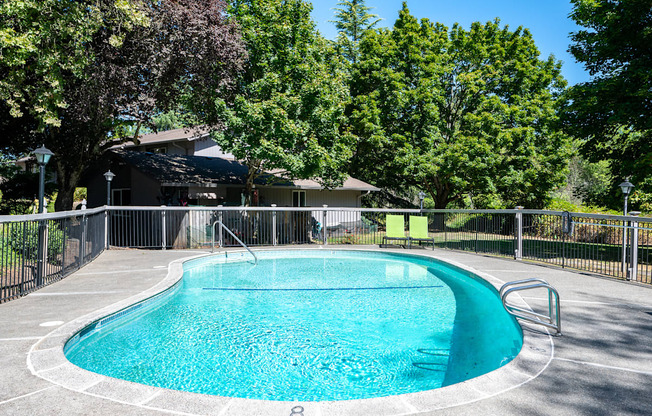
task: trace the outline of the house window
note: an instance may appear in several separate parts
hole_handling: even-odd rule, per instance
[[[112,189],[112,197],[111,204],[114,206],[125,206],[131,204],[131,193],[130,189]]]
[[[293,191],[293,207],[305,207],[306,205],[306,192],[304,191]]]
[[[167,147],[151,147],[153,148],[148,148],[146,151],[157,154],[167,154]]]

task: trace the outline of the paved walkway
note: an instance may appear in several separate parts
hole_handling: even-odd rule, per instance
[[[652,382],[652,288],[528,263],[441,250],[413,250],[414,254],[425,254],[462,264],[503,281],[535,277],[543,278],[559,290],[562,299],[563,337],[554,338],[553,358],[541,373],[516,387],[494,394],[476,392],[481,398],[466,404],[429,411],[412,406],[401,414],[442,415],[652,415],[652,396],[648,393]],[[88,415],[225,414],[238,411],[237,403],[219,408],[211,407],[206,396],[172,392],[158,398],[170,402],[165,406],[134,406],[118,398],[109,400],[94,393],[93,387],[81,392],[36,376],[26,360],[30,351],[58,326],[145,291],[167,278],[169,262],[198,254],[192,251],[159,251],[111,250],[71,276],[25,297],[0,305],[0,415]],[[351,414],[346,408],[325,405],[305,409],[303,416],[339,414]],[[290,415],[287,406],[275,408],[262,406],[259,410],[239,414],[269,414]],[[534,291],[532,296],[524,295],[524,299],[535,309],[546,307],[546,300]],[[360,409],[357,414],[390,414],[380,408]]]

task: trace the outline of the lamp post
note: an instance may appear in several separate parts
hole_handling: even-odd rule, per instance
[[[39,287],[43,284],[45,262],[47,255],[47,222],[39,220],[38,227],[37,256],[37,267],[36,286]],[[33,151],[39,166],[39,188],[38,199],[39,197],[38,214],[43,213],[44,209],[44,193],[45,171],[45,167],[53,154],[53,152],[43,146]]]
[[[37,162],[39,166],[39,191],[38,196],[39,200],[38,213],[42,213],[44,209],[44,193],[45,171],[45,167],[48,162],[53,154],[53,152],[48,149],[43,145],[37,149],[33,152],[36,158]]]
[[[624,218],[623,223],[623,232],[622,255],[622,267],[623,277],[629,278],[628,273],[626,253],[628,232],[629,230],[626,220]],[[621,189],[624,196],[624,206],[623,215],[627,216],[627,205],[628,197],[634,187],[635,186],[626,179],[626,180],[619,185]]]
[[[426,194],[422,191],[420,191],[418,195],[420,202],[420,210],[423,210],[423,204]]]
[[[111,183],[113,179],[116,175],[110,171],[110,168],[108,171],[104,173],[104,176],[107,182],[107,206],[111,206]]]

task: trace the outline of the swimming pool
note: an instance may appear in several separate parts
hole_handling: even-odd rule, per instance
[[[311,250],[257,253],[261,259],[257,267],[246,261],[246,256],[230,263],[222,256],[212,256],[184,263],[184,279],[165,294],[129,310],[103,319],[79,332],[66,346],[66,355],[71,362],[83,368],[109,376],[160,387],[225,396],[277,400],[339,400],[376,397],[435,389],[486,373],[508,362],[519,353],[522,343],[520,328],[504,311],[494,289],[482,280],[467,272],[434,260],[416,256],[366,252]]]

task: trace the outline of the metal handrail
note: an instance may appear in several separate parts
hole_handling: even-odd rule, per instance
[[[213,234],[211,240],[211,252],[214,252],[215,244],[215,226],[220,223],[220,229],[224,229],[242,246],[253,256],[255,260],[255,264],[257,265],[258,261],[257,257],[248,246],[237,237],[228,227],[224,225],[221,221],[217,220],[212,225],[212,230]],[[221,248],[221,243],[220,246]]]
[[[531,278],[517,281],[509,282],[503,285],[500,290],[501,300],[506,311],[510,314],[521,319],[556,330],[556,336],[561,336],[561,324],[559,292],[545,280],[536,278]],[[548,315],[539,314],[531,310],[527,310],[507,302],[507,296],[511,293],[526,290],[536,289],[538,288],[545,288],[548,292]],[[554,312],[555,321],[553,321],[553,296],[554,294],[555,314]]]

